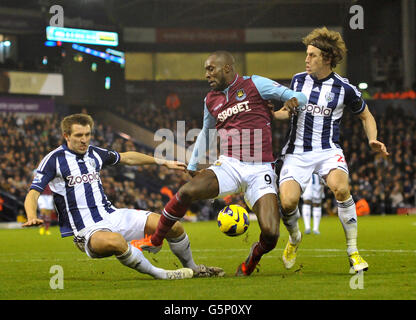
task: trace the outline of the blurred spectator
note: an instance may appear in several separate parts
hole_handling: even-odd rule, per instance
[[[171,110],[176,110],[180,107],[181,103],[181,102],[178,95],[176,93],[172,92],[168,94],[168,95],[166,98],[165,104],[168,109]]]
[[[393,189],[389,197],[390,197],[392,204],[392,208],[393,212],[396,212],[398,208],[403,206],[404,204],[404,199],[403,194],[401,190],[402,188],[399,182],[395,182]]]

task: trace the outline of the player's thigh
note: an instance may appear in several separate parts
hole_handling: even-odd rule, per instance
[[[215,177],[216,185],[215,196],[213,192],[211,198],[221,198],[235,193],[242,192],[242,183],[241,174],[244,170],[244,166],[239,160],[232,158],[224,156],[220,156],[218,160],[206,170],[210,173],[211,177]],[[202,187],[207,187],[203,185]]]
[[[150,235],[154,233],[156,231],[160,218],[161,215],[156,213],[150,213],[147,218],[146,224],[145,227],[144,232],[146,235]],[[176,238],[183,234],[185,231],[182,225],[178,220],[169,231],[166,236],[167,239],[172,238]]]
[[[280,190],[283,184],[290,185],[292,184],[286,184],[287,181],[296,181],[300,188],[302,193],[306,189],[311,179],[312,175],[315,170],[316,165],[319,160],[314,154],[310,153],[304,153],[306,154],[294,155],[286,155],[280,172],[279,183],[279,188]]]
[[[87,244],[90,251],[98,257],[105,257],[110,256],[114,254],[119,255],[126,251],[128,247],[127,243],[121,234],[115,232],[111,232],[107,230],[98,230],[91,235]]]
[[[149,216],[153,212],[142,210],[130,209],[126,208],[122,208],[111,214],[107,219],[111,222],[112,230],[121,234],[127,242],[137,239],[142,239],[145,235],[145,227]]]
[[[280,184],[279,188],[279,192],[280,202],[283,208],[286,212],[295,210],[300,198],[301,194],[301,187],[299,183],[295,180],[291,179],[292,180],[286,180]]]
[[[280,216],[278,208],[278,203],[277,194],[273,193],[269,193],[264,195],[256,201],[255,205],[253,206],[253,210],[257,217],[262,234],[268,237],[279,237]]]
[[[271,164],[245,164],[242,169],[242,182],[244,194],[245,201],[249,208],[254,209],[254,206],[258,201],[262,197],[267,194],[272,194],[276,195],[277,200],[277,176]]]
[[[200,172],[188,182],[180,188],[179,193],[179,197],[191,200],[201,200],[214,198],[218,195],[219,191],[219,186],[217,176],[212,170],[206,169]]]
[[[348,199],[350,195],[349,188],[349,177],[347,173],[343,170],[341,169],[335,169],[331,171],[330,171],[328,175],[326,177],[326,183],[333,193],[338,201],[344,201]]]

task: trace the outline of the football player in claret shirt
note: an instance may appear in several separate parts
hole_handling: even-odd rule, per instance
[[[349,190],[349,170],[339,141],[341,117],[345,108],[356,115],[363,125],[371,150],[381,153],[384,157],[389,155],[383,142],[377,141],[377,128],[375,120],[358,90],[345,79],[333,71],[343,58],[346,52],[346,46],[340,34],[323,27],[314,30],[302,40],[306,47],[306,71],[295,75],[291,83],[291,89],[306,95],[307,99],[306,105],[299,108],[296,114],[292,116],[288,139],[282,150],[283,160],[283,165],[280,172],[279,189],[282,208],[282,219],[289,232],[289,240],[283,254],[283,261],[286,268],[291,268],[296,260],[296,253],[302,236],[298,226],[299,211],[298,204],[300,197],[313,173],[317,173],[334,194],[338,205],[338,215],[345,233],[350,266],[357,272],[368,269],[368,264],[359,254],[357,247],[357,218],[355,204]]]
[[[174,270],[166,270],[153,266],[145,257],[141,251],[129,244],[131,240],[154,232],[156,228],[160,215],[148,211],[114,207],[105,195],[99,172],[105,167],[119,164],[133,165],[159,164],[175,170],[185,170],[185,164],[178,162],[159,159],[137,152],[132,151],[120,153],[90,145],[91,136],[94,125],[93,119],[89,115],[83,114],[76,114],[65,117],[61,122],[61,130],[66,142],[45,156],[40,163],[25,200],[24,205],[27,216],[27,221],[22,227],[28,227],[44,224],[43,220],[37,218],[37,208],[39,196],[48,185],[53,193],[55,206],[59,217],[59,224],[62,237],[72,236],[76,246],[92,258],[101,258],[114,255],[124,265],[138,271],[152,276],[157,279],[182,279],[198,276],[203,277],[224,275],[223,270],[219,268],[196,265],[193,259],[188,236],[180,223],[174,226],[168,236],[169,247],[179,259],[185,268]]]
[[[187,168],[193,178],[184,185],[180,189],[165,207],[156,231],[153,235],[134,242],[137,247],[152,252],[159,252],[166,234],[174,223],[183,217],[192,201],[226,196],[230,194],[244,192],[246,202],[257,216],[261,230],[260,239],[252,245],[248,258],[237,269],[236,275],[247,276],[252,273],[263,255],[275,248],[279,235],[280,218],[277,199],[276,182],[277,177],[273,167],[274,158],[272,150],[272,130],[271,125],[273,118],[267,100],[292,101],[274,115],[280,119],[289,119],[290,108],[304,105],[307,99],[303,93],[293,91],[272,80],[259,76],[240,76],[234,69],[235,58],[227,51],[218,51],[211,54],[205,62],[205,76],[212,90],[207,95],[204,102],[204,118],[202,130],[198,136]],[[215,141],[210,129],[217,131],[220,139],[222,153],[217,161],[207,169],[197,171],[197,166],[205,156],[211,141]]]

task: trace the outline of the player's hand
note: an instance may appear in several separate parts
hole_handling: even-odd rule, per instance
[[[384,156],[388,156],[389,154],[387,151],[386,146],[381,142],[377,140],[370,140],[369,143],[370,146],[373,151],[381,153]]]
[[[167,168],[176,170],[185,171],[187,166],[185,165],[187,164],[177,161],[173,161],[167,160],[164,164]]]
[[[299,104],[298,100],[294,97],[285,102],[282,108],[283,110],[287,110],[288,111],[290,115],[296,115]]]
[[[45,222],[42,219],[34,218],[30,219],[28,219],[28,221],[22,224],[22,227],[28,227],[41,225]]]
[[[272,114],[274,112],[274,108],[275,106],[272,102],[271,100],[267,100],[267,108],[268,106]]]

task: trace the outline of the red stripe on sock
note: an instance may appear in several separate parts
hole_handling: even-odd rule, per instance
[[[172,197],[165,207],[164,209],[170,216],[178,218],[174,220],[167,218],[163,213],[159,220],[157,228],[155,232],[151,237],[151,241],[153,245],[158,246],[162,244],[163,240],[175,222],[184,216],[187,210],[189,205],[183,203],[178,200],[178,196],[177,194],[173,197]]]
[[[274,249],[277,243],[277,239],[276,238],[276,242],[270,243],[272,242],[266,242],[263,238],[261,234],[260,237],[259,245],[256,246],[253,251],[253,258],[255,261],[259,261],[261,258],[261,256],[269,252]]]

